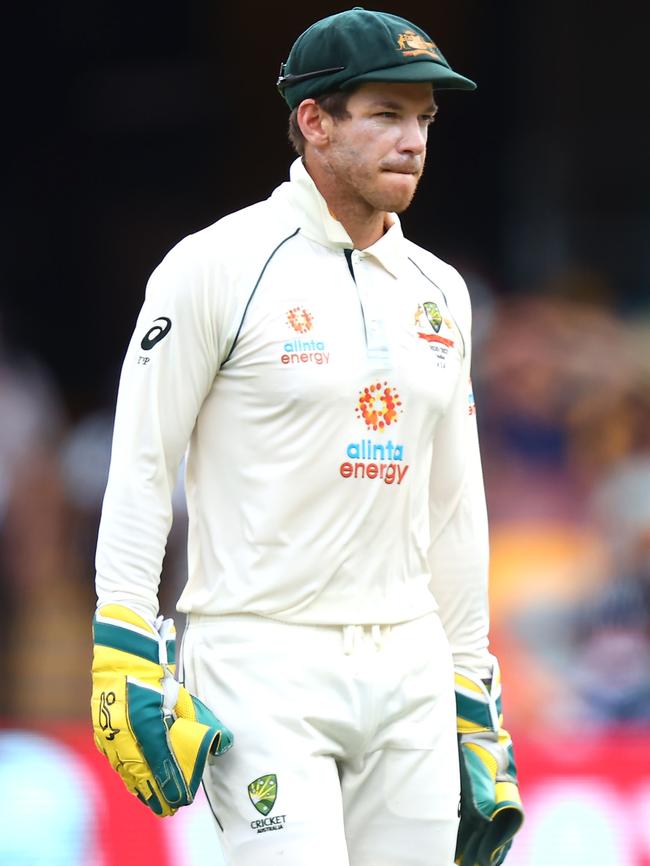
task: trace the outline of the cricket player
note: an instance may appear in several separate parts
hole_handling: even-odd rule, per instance
[[[427,140],[440,89],[474,90],[474,82],[453,71],[427,32],[399,16],[355,8],[318,21],[296,40],[276,84],[290,109],[289,134],[299,157],[270,197],[180,241],[152,273],[120,380],[110,472],[98,538],[92,712],[96,742],[132,792],[163,817],[190,803],[202,779],[220,833],[226,862],[232,866],[451,866],[493,866],[502,862],[522,818],[511,740],[502,726],[499,668],[488,648],[488,528],[470,377],[471,309],[465,282],[453,267],[404,238],[398,216],[411,202],[423,171]],[[158,614],[157,588],[172,515],[171,496],[179,464],[186,454],[189,577],[177,605],[188,618],[177,672],[173,623]]]

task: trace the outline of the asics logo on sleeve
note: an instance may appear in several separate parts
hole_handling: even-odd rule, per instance
[[[142,349],[146,351],[151,349],[167,335],[171,329],[172,324],[170,319],[166,317],[159,317],[154,320],[154,324],[144,336],[140,344]]]

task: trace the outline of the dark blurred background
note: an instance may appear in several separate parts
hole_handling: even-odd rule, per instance
[[[501,656],[510,726],[520,731],[641,726],[645,738],[650,717],[650,145],[647,11],[637,2],[443,0],[435,4],[406,0],[370,5],[411,19],[430,33],[453,67],[479,83],[476,93],[440,92],[440,115],[431,133],[427,170],[415,203],[402,219],[406,234],[457,267],[467,279],[474,305],[474,377],[491,519],[493,650]],[[293,156],[286,137],[287,108],[274,89],[278,71],[294,39],[316,19],[348,7],[333,3],[218,4],[207,0],[67,3],[13,6],[5,21],[3,204],[0,242],[0,673],[3,678],[0,719],[29,721],[86,720],[95,537],[108,464],[113,407],[121,361],[150,273],[173,244],[229,212],[266,196],[286,177]],[[168,615],[184,576],[184,508],[179,484],[177,517],[168,548],[161,601]]]
[[[479,83],[476,93],[441,92],[422,188],[402,221],[407,235],[457,267],[467,280],[474,304],[474,380],[491,525],[492,648],[503,664],[505,718],[517,745],[529,820],[507,863],[516,866],[645,866],[650,860],[650,837],[629,814],[648,815],[650,782],[650,142],[647,8],[636,2],[439,0],[436,4],[404,0],[370,7],[400,14],[428,30],[453,67]],[[66,780],[66,800],[39,810],[57,819],[52,831],[34,835],[32,799],[19,797],[0,812],[1,862],[110,866],[155,858],[161,865],[203,863],[206,844],[217,849],[206,804],[161,827],[147,824],[91,745],[88,712],[95,541],[106,477],[119,368],[150,273],[177,240],[266,195],[286,177],[293,155],[285,135],[288,110],[274,88],[279,68],[295,38],[316,19],[350,7],[335,3],[221,4],[204,0],[66,1],[56,4],[13,4],[3,17],[3,201],[0,246],[0,727],[0,780],[4,790],[15,791],[53,762],[50,772]],[[180,479],[161,589],[161,609],[169,616],[185,576],[185,508]],[[128,824],[141,848],[116,850]],[[41,860],[24,859],[42,843]]]
[[[13,27],[5,31],[15,61],[5,88],[6,171],[2,261],[5,333],[47,363],[63,390],[67,409],[76,416],[112,398],[120,356],[140,302],[146,277],[173,242],[224,214],[267,195],[285,175],[292,155],[285,136],[287,109],[273,88],[279,67],[296,36],[315,19],[347,7],[329,3],[221,4],[204,0],[67,3],[13,6]],[[647,242],[650,186],[646,31],[636,3],[625,0],[615,5],[593,2],[418,2],[403,0],[398,7],[377,3],[427,27],[452,64],[480,83],[475,94],[440,93],[442,112],[431,139],[427,177],[405,223],[413,239],[484,275],[499,294],[530,293],[578,268],[596,271],[617,309],[644,303],[650,271],[650,246]]]

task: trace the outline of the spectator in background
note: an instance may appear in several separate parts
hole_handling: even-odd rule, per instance
[[[61,461],[66,497],[71,515],[71,542],[84,574],[90,582],[94,573],[94,562],[97,533],[110,462],[114,415],[112,410],[105,408],[85,414],[67,432],[61,447]],[[172,610],[186,581],[187,573],[186,545],[187,541],[187,514],[184,485],[184,460],[181,465],[172,499],[173,523],[167,543],[160,588],[161,610]],[[184,615],[177,612],[175,620],[179,633],[184,623]]]
[[[0,588],[3,622],[0,654],[3,682],[1,715],[5,717],[23,717],[33,722],[42,719],[75,714],[85,702],[87,679],[83,666],[84,653],[80,651],[86,643],[80,629],[87,633],[80,610],[81,599],[67,536],[67,509],[59,466],[57,449],[64,430],[65,415],[61,399],[47,371],[32,357],[13,350],[0,332],[0,549]]]
[[[583,477],[574,463],[572,418],[596,394],[617,393],[636,371],[638,364],[629,330],[610,308],[587,302],[542,295],[503,300],[492,313],[492,322],[475,376],[475,384],[483,408],[479,421],[489,460],[484,461],[490,509],[496,520],[514,515],[536,517],[552,514],[558,519],[580,520],[590,480]]]
[[[0,718],[36,721],[70,718],[86,718],[89,686],[86,660],[91,650],[89,621],[94,605],[94,555],[101,503],[107,478],[113,420],[112,412],[106,409],[84,415],[73,426],[68,420],[61,394],[47,369],[34,356],[12,347],[5,336],[0,323],[0,635],[0,674],[7,685],[0,699]],[[175,522],[165,561],[166,586],[171,594],[185,581],[185,501],[180,480],[174,497]]]
[[[539,297],[515,299],[496,311],[477,385],[484,410],[479,420],[485,428],[487,491],[494,515],[493,547],[522,557],[506,566],[519,585],[502,586],[499,573],[492,573],[493,639],[500,657],[528,658],[528,666],[520,665],[521,682],[551,672],[564,686],[547,692],[560,699],[544,701],[545,722],[602,724],[650,721],[650,335],[650,328],[619,318],[610,306],[582,300]],[[561,571],[553,553],[560,535],[566,544]],[[496,570],[508,558],[492,554]],[[508,610],[505,617],[499,607],[499,598]],[[509,642],[510,654],[503,651],[502,642]],[[507,669],[508,681],[516,677]]]
[[[645,337],[645,350],[639,345],[639,364],[649,364],[648,371],[642,370],[617,394],[598,395],[591,407],[593,413],[582,412],[579,424],[586,426],[585,435],[579,436],[582,465],[593,481],[587,512],[609,553],[609,581],[601,591],[578,607],[574,614],[574,630],[577,686],[585,702],[588,714],[598,722],[650,722],[650,332]],[[600,430],[600,437],[587,435],[595,429]],[[593,448],[586,447],[588,439]]]
[[[73,751],[61,743],[38,734],[19,731],[0,731],[0,788],[3,792],[3,805],[0,811],[0,863],[10,866],[84,866],[103,862],[96,837],[97,817],[101,796],[90,773]]]
[[[568,410],[557,415],[566,451],[554,467],[554,482],[564,486],[568,478],[580,493],[569,527],[587,529],[604,555],[601,564],[575,593],[575,587],[563,588],[553,596],[546,595],[543,586],[530,585],[527,598],[512,615],[509,623],[525,651],[532,651],[537,662],[554,673],[563,686],[560,702],[546,702],[555,723],[600,725],[650,722],[650,426],[650,375],[647,352],[640,351],[650,332],[612,319],[611,323],[593,315],[593,310],[581,309],[575,323],[593,325],[585,355],[557,372],[554,405],[565,404]],[[558,516],[549,511],[540,523],[545,524],[549,539]],[[503,523],[496,532],[504,532]]]

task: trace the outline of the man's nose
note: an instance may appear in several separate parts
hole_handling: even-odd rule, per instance
[[[399,148],[402,152],[409,152],[418,155],[422,154],[425,150],[427,138],[427,127],[421,124],[419,119],[405,120],[402,131]]]

